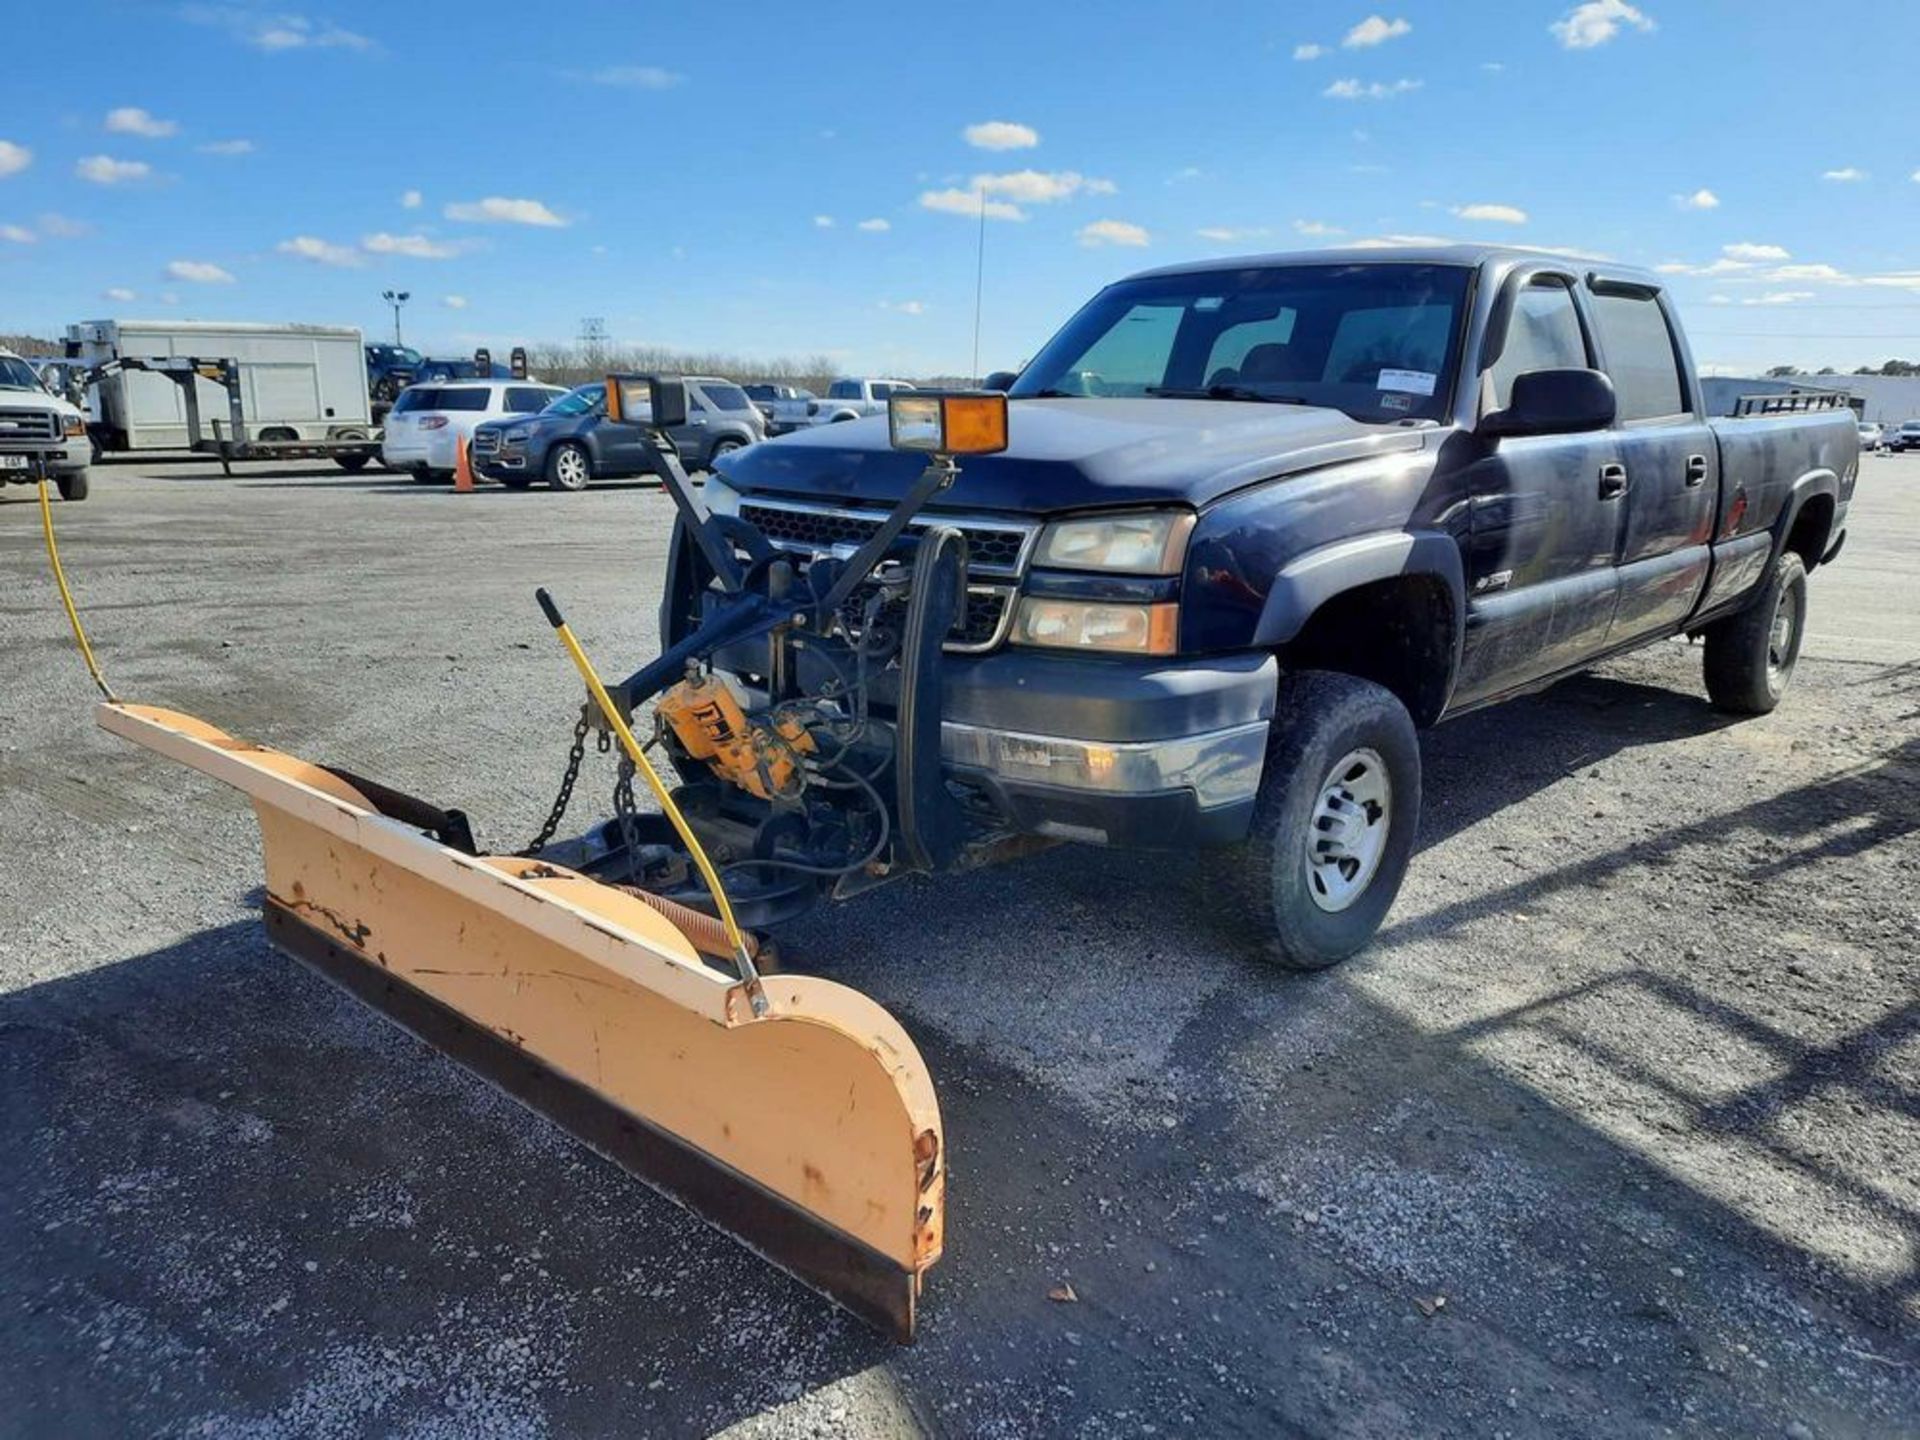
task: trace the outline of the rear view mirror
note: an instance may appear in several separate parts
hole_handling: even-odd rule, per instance
[[[617,422],[649,425],[661,429],[670,429],[687,424],[688,398],[684,379],[666,376],[608,375],[606,382],[607,410],[609,418]]]
[[[1608,428],[1616,419],[1616,398],[1611,380],[1603,372],[1582,368],[1525,371],[1514,378],[1508,407],[1483,415],[1476,432],[1488,438],[1557,435],[1588,432]]]

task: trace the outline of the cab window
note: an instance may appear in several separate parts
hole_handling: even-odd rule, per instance
[[[1686,412],[1687,406],[1679,359],[1665,315],[1654,295],[1603,292],[1594,295],[1594,309],[1609,372],[1617,395],[1617,416],[1620,423],[1673,417]]]
[[[1590,367],[1591,360],[1584,332],[1569,286],[1563,279],[1548,277],[1531,282],[1517,294],[1500,354],[1490,372],[1493,384],[1493,408],[1500,409],[1510,405],[1513,380],[1517,375],[1538,370]]]

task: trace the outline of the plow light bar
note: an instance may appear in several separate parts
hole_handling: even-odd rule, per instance
[[[1006,395],[992,392],[920,392],[892,393],[888,403],[891,444],[896,449],[948,455],[991,454],[1008,448],[1008,412]]]

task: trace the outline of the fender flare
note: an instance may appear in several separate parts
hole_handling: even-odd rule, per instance
[[[1837,514],[1839,499],[1839,483],[1837,475],[1830,469],[1822,467],[1807,472],[1794,481],[1782,505],[1774,526],[1773,557],[1778,560],[1806,504],[1817,497],[1826,496],[1834,502]],[[1820,550],[1824,553],[1828,544],[1823,540]]]

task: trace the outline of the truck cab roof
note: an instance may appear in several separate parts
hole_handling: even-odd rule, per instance
[[[1422,245],[1365,245],[1223,257],[1148,269],[1125,277],[1129,280],[1223,270],[1274,268],[1284,266],[1410,264],[1447,265],[1469,268],[1529,262],[1554,263],[1577,269],[1583,266],[1602,269],[1606,274],[1658,287],[1661,280],[1650,272],[1634,267],[1618,265],[1600,256],[1581,255],[1567,251],[1492,244],[1461,243]]]

